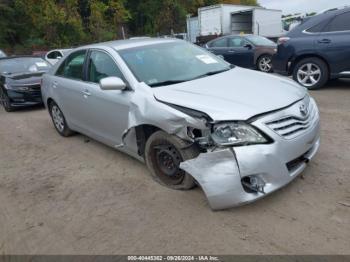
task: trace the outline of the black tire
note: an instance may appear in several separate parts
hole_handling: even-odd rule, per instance
[[[178,190],[190,190],[196,186],[196,182],[194,178],[179,168],[180,163],[186,160],[192,159],[198,156],[200,152],[196,146],[189,144],[176,136],[167,134],[163,131],[157,131],[149,137],[146,143],[145,152],[145,162],[150,171],[153,178],[159,183],[170,188]]]
[[[55,102],[51,101],[49,105],[49,110],[51,118],[55,128],[60,135],[64,137],[68,137],[73,135],[75,133],[69,127],[63,114],[61,110]],[[58,121],[56,113],[57,114],[59,114],[58,118],[59,117],[61,118],[60,123],[60,124],[56,121]]]
[[[258,70],[262,72],[269,73],[273,72],[272,61],[272,56],[267,54],[263,55],[261,55],[258,60],[256,65]],[[268,62],[269,61],[267,66],[266,64],[267,60]]]
[[[0,88],[0,101],[6,112],[10,112],[14,111],[14,109],[11,105],[10,100],[6,93]]]
[[[293,71],[293,79],[301,85],[305,87],[310,90],[314,90],[318,89],[322,87],[328,82],[329,78],[329,70],[327,64],[322,60],[318,58],[314,57],[309,57],[311,58],[307,58],[303,59],[296,64]],[[317,71],[318,69],[320,72],[319,74],[311,75]],[[307,69],[308,65],[313,65],[312,66],[311,70]],[[303,84],[302,80],[306,78],[309,78]],[[308,72],[309,73],[299,73],[302,72],[306,72],[305,70],[306,68]],[[318,81],[314,83],[313,83],[316,79]],[[305,78],[302,77],[304,76]]]

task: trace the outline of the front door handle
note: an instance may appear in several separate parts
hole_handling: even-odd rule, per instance
[[[85,98],[86,97],[91,96],[91,94],[88,89],[86,89],[83,91],[82,92]]]
[[[323,40],[319,40],[318,43],[324,44],[328,44],[332,42],[331,41],[330,39],[321,39]]]
[[[235,53],[235,51],[233,50],[229,50],[228,53]]]

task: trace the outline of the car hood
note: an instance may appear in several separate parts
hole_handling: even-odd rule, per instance
[[[254,116],[283,108],[288,106],[304,98],[307,93],[305,88],[288,79],[237,67],[226,72],[208,77],[173,85],[165,86],[153,89],[155,98],[159,101],[199,111],[207,114],[215,121],[238,120],[246,120]]]

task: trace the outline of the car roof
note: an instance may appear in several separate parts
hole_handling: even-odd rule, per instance
[[[165,38],[167,39],[161,38],[141,38],[139,39],[118,40],[106,42],[93,44],[85,46],[80,47],[76,50],[81,49],[95,48],[104,47],[108,47],[112,48],[116,50],[121,50],[126,49],[143,46],[158,44],[166,43],[179,42],[185,42],[182,40],[171,38]]]

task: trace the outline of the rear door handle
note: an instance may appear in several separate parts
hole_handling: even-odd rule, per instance
[[[88,89],[86,89],[83,91],[82,92],[85,98],[86,97],[91,96],[91,94]]]
[[[318,43],[324,44],[328,44],[332,42],[331,41],[330,39],[321,39],[323,40],[319,40]]]

